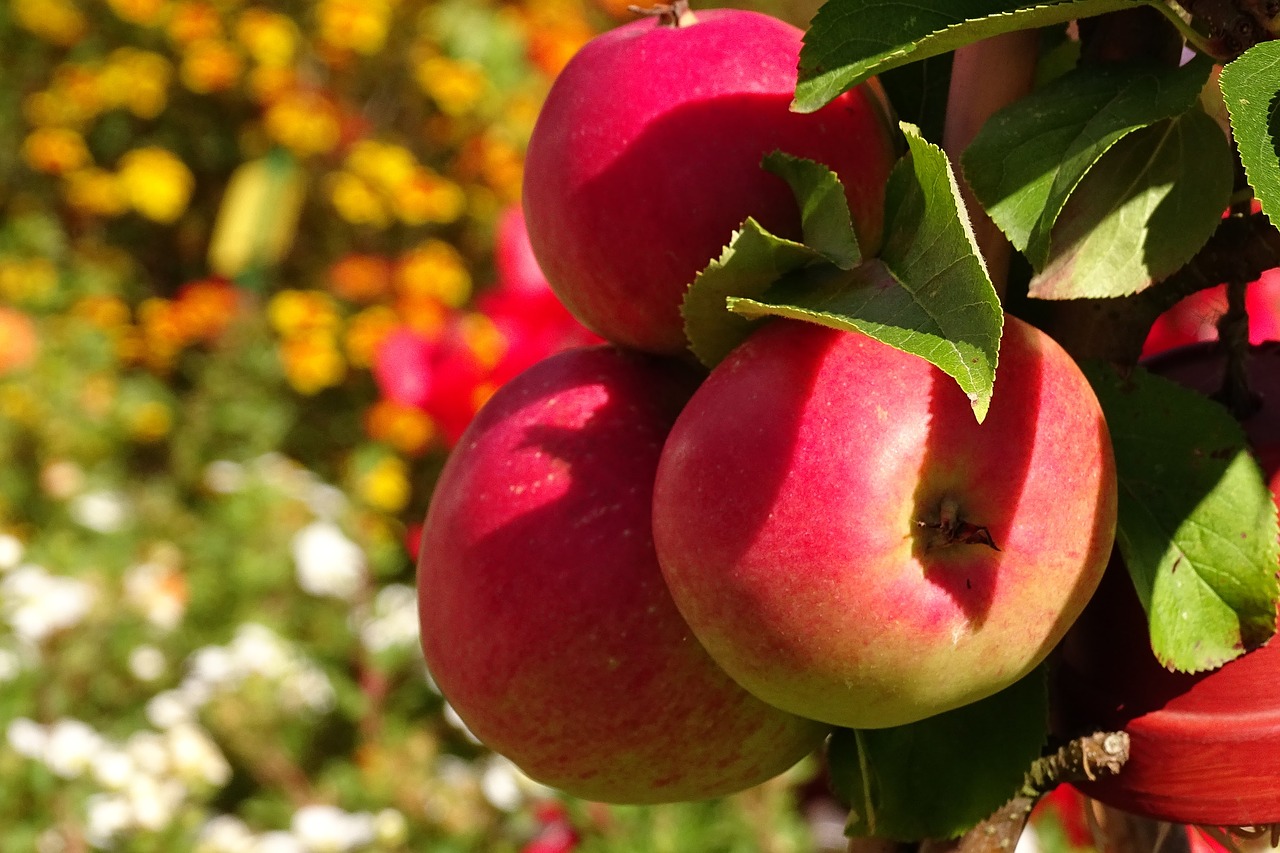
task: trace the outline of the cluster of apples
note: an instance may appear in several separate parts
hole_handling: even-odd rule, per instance
[[[1098,585],[1115,537],[1116,485],[1110,440],[1097,400],[1072,359],[1041,331],[1006,317],[995,395],[983,424],[956,383],[922,359],[857,334],[785,319],[765,323],[709,373],[687,355],[680,305],[688,285],[749,215],[782,237],[800,238],[800,212],[785,183],[759,166],[774,149],[825,163],[841,178],[864,256],[873,256],[882,239],[884,188],[900,147],[889,108],[873,80],[808,116],[790,111],[802,32],[756,12],[672,8],[598,36],[569,62],[549,94],[528,149],[524,205],[533,250],[557,295],[580,320],[611,343],[558,353],[501,387],[470,424],[441,473],[424,526],[418,575],[423,652],[435,682],[474,735],[540,781],[582,798],[625,803],[695,800],[727,794],[766,781],[817,748],[834,726],[869,728],[903,725],[989,696],[1029,673],[1059,641]]]

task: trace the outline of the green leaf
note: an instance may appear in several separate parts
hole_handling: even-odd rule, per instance
[[[1039,668],[1010,687],[978,702],[905,726],[872,730],[837,729],[829,742],[828,755],[832,784],[851,810],[846,830],[847,835],[907,841],[956,837],[982,821],[1015,795],[1030,765],[1040,756],[1047,735],[1048,699],[1044,670]]]
[[[1138,292],[1167,277],[1187,263],[1214,233],[1229,202],[1232,180],[1230,149],[1219,125],[1197,107],[1179,117],[1132,133],[1113,147],[1077,187],[1053,230],[1047,264],[1030,282],[1030,296],[1043,299],[1116,297]]]
[[[1041,3],[1012,0],[951,0],[921,5],[905,5],[899,0],[827,0],[816,13],[806,36],[799,63],[799,75],[794,108],[802,112],[812,112],[872,76],[889,69],[952,51],[958,47],[1006,32],[1044,26],[1140,6],[1143,0],[1061,0]]]
[[[758,296],[740,294],[729,302],[730,309],[748,318],[770,315],[796,317],[840,329],[855,329],[909,353],[921,356],[954,378],[969,397],[977,420],[985,418],[993,387],[1003,317],[1000,304],[975,244],[950,165],[941,149],[924,140],[914,128],[904,124],[910,152],[893,170],[886,191],[886,235],[881,256],[843,274],[830,271],[784,280]]]
[[[1119,485],[1117,543],[1148,616],[1153,650],[1163,665],[1188,673],[1212,669],[1265,641],[1275,630],[1278,561],[1276,507],[1257,463],[1248,451],[1241,427],[1222,406],[1197,393],[1139,368],[1125,377],[1112,367],[1089,364],[1084,367],[1104,410],[1113,441]]]
[[[1280,41],[1267,41],[1256,45],[1223,68],[1219,82],[1229,113],[1232,129],[1248,179],[1264,211],[1274,224],[1280,224],[1280,105]]]
[[[687,292],[682,305],[685,332],[692,352],[706,367],[713,367],[750,333],[750,321],[726,311],[726,298],[732,296],[754,296],[762,294],[783,276],[811,265],[825,265],[834,268],[819,252],[804,245],[772,235],[749,217],[734,235],[722,254],[697,276]]]
[[[821,254],[841,269],[851,269],[861,262],[862,258],[843,186],[834,172],[820,163],[775,151],[764,158],[763,167],[786,181],[791,188],[801,209],[802,239],[805,245]]]
[[[898,119],[920,128],[921,135],[933,142],[941,144],[952,68],[952,53],[946,53],[886,71],[879,75],[878,79]]]
[[[1031,95],[999,111],[986,124],[962,156],[965,175],[980,203],[1017,249],[1024,251],[1035,266],[1041,269],[1047,260],[1050,232],[1069,197],[1087,173],[1110,148],[1129,133],[1184,113],[1194,105],[1212,66],[1205,59],[1174,70],[1148,64],[1113,67],[1090,66],[1069,72]]]

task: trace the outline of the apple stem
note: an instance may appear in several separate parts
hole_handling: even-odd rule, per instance
[[[962,544],[982,544],[997,551],[1001,550],[995,543],[987,527],[970,523],[959,519],[959,503],[952,498],[944,497],[939,504],[939,521],[935,523],[923,520],[917,521],[917,526],[939,531],[941,545]]]
[[[661,3],[646,7],[638,5],[630,5],[626,8],[633,14],[650,17],[656,17],[660,26],[681,27],[691,26],[698,20],[690,8],[688,0],[674,0],[670,3]]]

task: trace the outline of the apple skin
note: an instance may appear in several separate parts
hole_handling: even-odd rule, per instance
[[[791,112],[802,31],[768,15],[737,10],[698,10],[696,23],[674,28],[647,17],[595,37],[574,56],[554,82],[537,121],[526,154],[523,201],[534,253],[557,295],[584,324],[607,339],[626,346],[661,353],[680,353],[686,346],[680,307],[688,285],[721,251],[749,215],[774,233],[793,239],[801,238],[799,209],[785,181],[761,168],[762,157],[776,149],[825,163],[842,178],[864,256],[874,254],[881,241],[884,187],[898,153],[899,133],[877,82],[861,85],[812,115]]]
[[[652,547],[651,488],[661,444],[699,376],[682,363],[605,346],[565,351],[534,366],[498,390],[473,421],[443,468],[426,517],[418,570],[421,641],[427,665],[441,691],[476,737],[539,781],[585,799],[622,803],[646,803],[697,800],[731,793],[772,778],[818,747],[829,728],[770,707],[744,691],[716,666],[693,637],[668,594]]]
[[[1065,738],[1093,730],[1127,730],[1131,755],[1119,774],[1075,783],[1087,795],[1126,811],[1176,823],[1225,826],[1261,825],[1280,822],[1280,644],[1273,640],[1212,671],[1195,674],[1174,673],[1161,666],[1151,649],[1146,617],[1125,566],[1117,552],[1096,595],[1067,636],[1056,658],[1051,682],[1056,730]],[[1280,508],[1280,342],[1252,346],[1247,368],[1253,389],[1262,395],[1263,407],[1241,423]],[[1218,388],[1225,363],[1223,347],[1210,341],[1163,352],[1145,363],[1150,370],[1207,395]]]
[[[1007,316],[992,404],[981,426],[956,382],[926,362],[859,334],[781,320],[758,331],[714,369],[677,420],[660,460],[654,495],[655,541],[662,569],[678,606],[711,656],[749,691],[780,708],[840,726],[875,729],[909,723],[989,696],[1029,673],[1057,643],[1095,590],[1113,543],[1116,512],[1116,478],[1109,435],[1093,390],[1070,357],[1047,334]],[[943,502],[954,502],[959,521],[986,527],[998,550],[980,543],[944,542],[937,524]]]

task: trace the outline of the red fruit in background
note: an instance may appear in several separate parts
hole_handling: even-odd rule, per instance
[[[534,129],[526,159],[523,196],[531,243],[543,271],[565,305],[591,329],[619,344],[657,352],[678,353],[686,347],[680,308],[687,285],[721,250],[746,217],[753,216],[770,231],[791,238],[800,238],[799,210],[785,181],[761,169],[761,158],[777,149],[828,164],[842,179],[864,254],[873,254],[881,240],[884,186],[897,154],[897,131],[877,83],[862,84],[812,115],[791,112],[802,31],[772,17],[739,10],[697,11],[695,24],[670,26],[651,18],[635,21],[594,38],[575,55],[553,84]]]
[[[527,231],[523,210],[518,204],[504,210],[499,217],[496,230],[494,256],[497,275],[497,291],[506,293],[539,294],[550,289],[545,277],[534,255]]]
[[[1029,673],[1055,646],[1095,590],[1113,543],[1117,487],[1109,435],[1093,391],[1072,359],[1050,337],[1013,317],[1007,317],[993,402],[980,426],[956,382],[925,361],[860,334],[782,320],[760,329],[716,367],[682,412],[663,451],[654,492],[654,532],[660,563],[677,604],[710,655],[745,687],[766,701],[801,715],[857,729],[906,724],[987,697]],[[982,542],[984,531],[1000,550]]]
[[[818,745],[827,728],[770,707],[737,686],[695,641],[671,600],[653,552],[650,497],[660,449],[672,422],[698,380],[686,365],[607,347],[571,350],[543,361],[498,390],[473,421],[443,468],[424,525],[418,579],[422,646],[429,669],[443,694],[477,737],[537,780],[590,800],[637,803],[694,800],[723,795],[764,781],[786,769]]]
[[[1149,357],[1173,348],[1199,342],[1216,340],[1218,336],[1216,324],[1227,308],[1226,286],[1220,285],[1189,295],[1156,319],[1144,344],[1142,357]],[[1266,271],[1258,281],[1250,283],[1246,290],[1245,302],[1249,320],[1249,342],[1256,344],[1280,339],[1280,268]]]
[[[1076,785],[1089,796],[1128,811],[1178,823],[1243,826],[1280,822],[1280,642],[1272,641],[1212,671],[1191,675],[1164,670],[1152,652],[1145,614],[1123,564],[1116,555],[1095,597],[1064,642],[1054,676],[1054,705],[1058,728],[1065,734],[1124,727],[1131,739],[1129,760],[1118,775]],[[1242,424],[1276,495],[1280,475],[1280,343],[1252,347],[1248,370],[1255,389],[1263,395],[1263,409]],[[1220,385],[1225,355],[1216,344],[1200,344],[1167,353],[1147,363],[1150,370],[1209,394]]]

